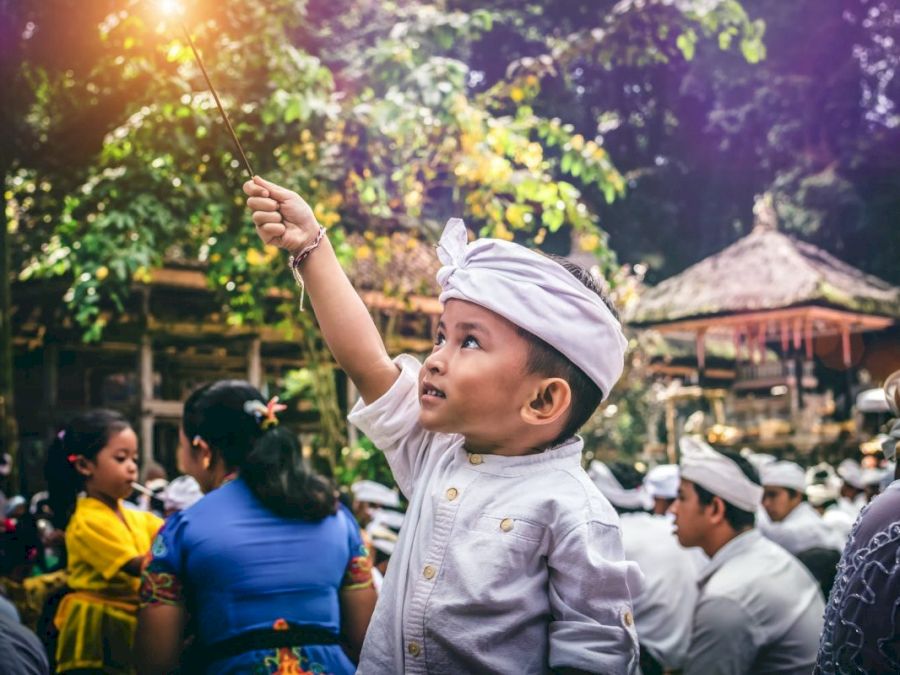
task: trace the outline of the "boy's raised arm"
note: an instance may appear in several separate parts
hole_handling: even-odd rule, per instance
[[[327,237],[323,237],[320,243],[300,264],[299,269],[325,341],[339,364],[354,383],[366,404],[376,400],[390,388],[400,373],[388,355],[381,337],[366,307],[343,271]],[[296,255],[315,242],[319,232],[319,225],[309,205],[297,193],[256,177],[243,186],[258,234],[264,243],[274,245]]]

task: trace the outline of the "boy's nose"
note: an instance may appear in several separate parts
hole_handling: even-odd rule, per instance
[[[424,366],[428,372],[437,373],[443,373],[446,369],[445,361],[437,354],[431,354],[424,360]]]

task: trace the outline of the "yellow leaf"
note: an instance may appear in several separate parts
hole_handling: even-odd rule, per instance
[[[105,266],[101,266],[96,270],[95,274],[95,278],[99,281],[103,281],[108,277],[109,273],[109,269]]]
[[[510,97],[513,101],[518,102],[522,101],[524,98],[524,92],[522,88],[518,87],[513,87],[510,93]]]
[[[358,260],[364,260],[370,258],[372,254],[372,251],[370,247],[366,245],[363,245],[356,249],[355,255]]]
[[[497,238],[509,241],[512,241],[514,237],[511,231],[507,228],[503,222],[499,222],[494,231],[494,236]]]
[[[600,243],[600,238],[595,234],[585,234],[580,237],[579,246],[583,251],[589,252],[597,249]]]

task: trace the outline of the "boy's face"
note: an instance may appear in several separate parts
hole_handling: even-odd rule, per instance
[[[802,502],[802,497],[798,492],[793,495],[785,488],[778,486],[764,486],[762,504],[771,520],[776,523],[782,521]]]
[[[675,520],[676,534],[680,544],[684,547],[700,546],[704,539],[708,524],[706,511],[708,507],[701,504],[692,481],[681,479],[676,499],[670,508],[670,512],[674,514]]]
[[[447,302],[436,333],[433,351],[425,361],[419,379],[420,422],[427,430],[463,434],[469,447],[482,447],[486,452],[515,442],[515,436],[521,433],[521,409],[529,400],[541,378],[526,374],[528,344],[512,323],[487,309],[463,300],[453,299]]]

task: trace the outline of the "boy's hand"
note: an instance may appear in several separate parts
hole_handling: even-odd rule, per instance
[[[248,196],[247,204],[252,212],[252,218],[258,233],[264,244],[271,244],[295,254],[313,242],[318,235],[319,225],[312,210],[305,200],[294,192],[254,175],[253,179],[244,183],[243,190]]]

